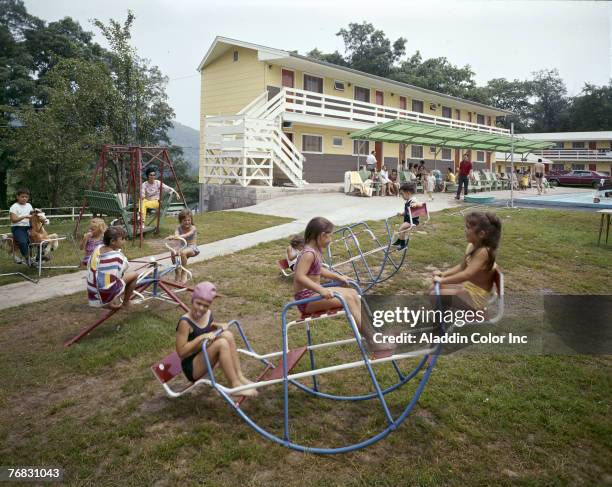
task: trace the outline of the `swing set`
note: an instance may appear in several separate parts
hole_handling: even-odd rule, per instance
[[[168,146],[145,147],[128,145],[105,145],[100,154],[89,187],[85,194],[84,200],[76,222],[74,233],[77,236],[85,207],[95,214],[118,218],[113,222],[122,223],[134,243],[139,237],[139,245],[142,246],[144,233],[151,231],[159,234],[160,220],[166,212],[186,208],[186,202],[169,153]],[[154,163],[158,164],[160,186],[159,208],[149,222],[141,221],[140,205],[143,171]],[[171,194],[166,195],[163,191],[164,176],[168,170],[174,180],[180,201],[171,204],[170,198]],[[114,184],[116,192],[108,192],[109,181]]]

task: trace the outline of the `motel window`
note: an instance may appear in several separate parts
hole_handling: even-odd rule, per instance
[[[564,142],[560,141],[556,141],[555,144],[554,149],[556,149],[560,150],[564,148]]]
[[[442,109],[442,116],[446,118],[452,118],[452,111],[450,107],[447,107],[443,106]]]
[[[238,61],[239,54],[237,50],[236,49],[233,53],[233,61],[236,62]]]
[[[412,100],[412,111],[414,112],[423,113],[423,101],[417,100]]]
[[[448,148],[443,148],[441,152],[441,159],[444,160],[452,160],[452,149]]]
[[[341,81],[334,81],[334,90],[343,92],[345,89],[345,83]]]
[[[555,171],[563,171],[564,169],[564,164],[552,164],[552,170]]]
[[[304,90],[319,93],[323,93],[323,78],[318,77],[304,74]]]
[[[477,124],[484,125],[485,123],[485,116],[483,115],[477,114]]]
[[[343,138],[341,137],[332,137],[332,146],[337,147],[342,147],[343,145]]]
[[[423,146],[413,145],[411,147],[411,158],[423,159]]]
[[[322,148],[323,138],[322,136],[314,135],[302,135],[302,152],[319,153],[323,152]]]
[[[479,162],[485,162],[485,152],[483,151],[477,151],[476,154],[476,161]]]
[[[585,168],[585,164],[572,164],[572,170],[584,170]]]
[[[370,102],[370,90],[366,88],[355,86],[354,93],[354,99],[359,101],[366,102]]]
[[[585,143],[583,142],[572,142],[572,148],[575,149],[584,149],[585,147]]]
[[[353,155],[359,155],[366,156],[370,153],[369,146],[369,141],[359,140],[354,140],[353,143]]]

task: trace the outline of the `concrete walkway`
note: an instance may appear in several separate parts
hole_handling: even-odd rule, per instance
[[[230,211],[238,211],[292,218],[296,221],[199,246],[201,253],[196,257],[190,259],[190,263],[196,263],[232,253],[263,243],[287,237],[293,234],[303,232],[306,223],[314,216],[324,216],[337,225],[344,225],[363,220],[380,220],[394,215],[403,210],[403,199],[396,197],[379,197],[365,198],[348,196],[341,193],[329,193],[325,194],[301,194],[271,199],[253,206]],[[0,286],[0,309],[4,309],[81,292],[85,304],[85,270],[42,279],[36,284],[24,281]],[[433,202],[428,202],[430,213],[448,208],[465,206],[454,199],[454,195],[435,193]],[[575,192],[592,192],[592,190],[565,188],[554,189],[556,194]],[[510,198],[510,191],[496,191],[488,194],[502,200]],[[514,191],[515,197],[537,194],[534,189],[529,191]],[[131,264],[130,269],[134,270],[143,264]],[[168,252],[153,257],[159,258],[167,256]],[[424,195],[418,195],[419,200],[424,201]],[[140,257],[141,262],[151,257]]]

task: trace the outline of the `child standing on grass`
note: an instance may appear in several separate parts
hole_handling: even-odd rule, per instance
[[[197,245],[197,229],[195,225],[193,225],[193,216],[191,210],[187,209],[182,209],[178,215],[179,225],[176,229],[173,237],[178,237],[183,238],[188,245],[180,251],[181,266],[185,268],[189,257],[197,256],[200,252],[200,251]],[[180,282],[185,283],[187,279],[187,272],[183,269],[176,269],[175,274],[175,280]],[[173,252],[172,257],[172,262],[176,263],[175,257],[179,254]]]
[[[307,225],[304,236],[305,246],[299,255],[295,269],[294,286],[295,300],[300,300],[320,295],[325,299],[298,305],[298,308],[302,314],[312,314],[343,306],[339,300],[333,296],[334,292],[341,294],[346,302],[358,328],[361,332],[361,304],[359,295],[353,288],[333,287],[321,287],[321,277],[347,283],[349,278],[330,271],[322,265],[322,253],[330,245],[334,226],[330,221],[322,217],[314,217]]]
[[[228,330],[228,323],[215,323],[210,307],[216,296],[222,297],[217,292],[216,287],[211,282],[202,282],[195,286],[192,295],[192,301],[191,310],[180,318],[176,330],[176,351],[182,360],[181,364],[184,375],[192,382],[196,381],[208,372],[203,355],[202,344],[208,338],[207,354],[212,366],[218,363],[229,381],[231,389],[252,383],[242,373],[235,341],[232,332]],[[247,389],[237,394],[243,396],[255,396],[259,394],[256,389]],[[224,330],[215,338],[215,330]]]
[[[121,307],[120,299],[123,292],[123,306],[128,307],[132,293],[136,286],[138,274],[134,272],[126,272],[128,267],[128,261],[121,250],[127,233],[122,227],[112,226],[104,231],[103,244],[94,249],[88,261],[87,286],[89,305],[93,307],[109,307],[114,310]]]
[[[302,235],[297,234],[291,237],[290,244],[286,250],[286,257],[289,268],[293,271],[295,270],[295,265],[297,261],[299,254],[303,249],[305,244],[304,239]]]
[[[434,271],[433,282],[440,284],[440,294],[456,296],[461,302],[474,310],[484,310],[491,295],[496,267],[496,255],[501,236],[501,221],[498,216],[493,213],[473,212],[465,216],[465,234],[468,244],[463,261],[458,265],[444,272]],[[434,292],[433,285],[430,292]]]
[[[410,209],[423,206],[423,204],[418,202],[414,196],[416,192],[416,184],[412,182],[402,184],[399,191],[405,202],[403,213],[398,213],[398,216],[403,216],[404,222],[400,225],[398,239],[393,244],[399,250],[404,249],[408,244],[408,236],[411,229],[419,225],[419,217],[415,217],[411,218]]]
[[[436,182],[435,177],[432,172],[427,172],[429,171],[424,170],[423,177],[423,184],[424,190],[428,197],[429,201],[433,201],[433,194],[435,187]]]
[[[103,235],[107,228],[105,221],[100,218],[93,218],[90,222],[88,230],[83,236],[80,245],[80,249],[86,251],[80,265],[81,268],[86,268],[90,257],[96,247],[103,244]]]
[[[26,188],[20,188],[16,194],[16,202],[10,207],[9,212],[11,226],[11,230],[13,237],[19,248],[22,258],[14,254],[14,259],[16,263],[21,263],[25,261],[29,264],[29,238],[28,231],[31,229],[30,220],[33,209],[31,205],[28,201],[30,196],[30,191]]]

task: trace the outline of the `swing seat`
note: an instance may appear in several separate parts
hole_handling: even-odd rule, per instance
[[[210,385],[210,381],[206,379],[207,373],[195,382],[191,382],[186,386],[179,390],[174,390],[167,384],[177,377],[183,375],[181,364],[181,359],[177,352],[175,351],[151,366],[152,372],[162,385],[168,396],[174,398],[179,397],[201,384]]]
[[[282,259],[277,261],[277,262],[282,274],[286,277],[292,276],[294,272],[289,266],[287,259]]]

